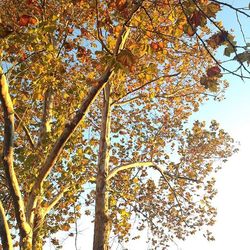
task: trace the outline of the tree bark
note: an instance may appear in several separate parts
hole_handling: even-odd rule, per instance
[[[53,95],[52,90],[50,87],[46,90],[45,94],[43,108],[43,115],[40,130],[40,134],[39,138],[38,145],[42,144],[43,140],[46,139],[46,135],[51,132],[52,115],[53,109]]]
[[[93,250],[109,250],[109,236],[111,227],[110,223],[108,210],[109,208],[108,200],[109,200],[108,188],[109,186],[107,178],[109,170],[109,161],[110,139],[110,129],[111,109],[110,86],[111,85],[107,84],[104,90],[104,95],[102,116],[102,120],[101,135],[99,149],[98,169],[96,183],[95,223],[94,228],[94,237]]]
[[[32,240],[32,250],[42,250],[43,248],[43,239],[44,233],[43,229],[44,219],[43,213],[39,211],[37,211],[37,212],[34,219],[33,233]]]
[[[11,236],[10,231],[6,217],[4,209],[1,200],[0,203],[0,235],[3,248],[3,249],[7,250],[11,250],[13,249],[13,245]]]

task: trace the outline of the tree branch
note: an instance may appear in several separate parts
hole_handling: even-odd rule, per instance
[[[163,178],[167,181],[167,176],[171,178],[178,179],[183,179],[194,182],[198,182],[198,180],[186,177],[180,176],[172,175],[165,170],[160,166],[152,162],[136,162],[134,163],[128,164],[116,167],[110,171],[110,172],[107,177],[107,181],[108,181],[114,177],[118,172],[134,168],[151,167],[155,169],[161,174]]]
[[[102,35],[100,31],[99,22],[99,17],[98,4],[98,0],[95,1],[96,9],[96,22],[97,32],[97,36],[99,40],[99,41],[104,49],[110,54],[112,55],[112,53],[108,48],[104,42],[102,38]]]
[[[69,185],[64,188],[56,195],[55,196],[54,198],[50,203],[44,210],[44,216],[46,216],[51,210],[60,200],[64,195],[66,191],[67,192],[69,190],[70,186]]]
[[[114,51],[114,55],[117,55],[119,53],[120,49],[123,49],[124,44],[126,40],[129,30],[127,26],[130,21],[139,8],[141,7],[144,0],[140,0],[132,9],[131,13],[130,14],[124,23],[122,28],[118,36],[115,47]]]
[[[196,0],[192,0],[193,2],[205,18],[207,18],[220,32],[224,32],[223,31],[218,24],[214,21],[207,15],[206,14],[200,7],[196,2]],[[226,36],[226,40],[230,45],[233,49],[234,50],[234,54],[236,55],[237,60],[244,69],[245,70],[249,73],[250,73],[246,67],[245,67],[244,63],[242,63],[237,52],[236,47]],[[238,21],[240,24],[239,20]],[[243,36],[244,38],[244,35]]]
[[[13,244],[10,232],[10,230],[3,206],[1,200],[0,201],[0,235],[3,248],[3,249],[8,250],[13,250]]]
[[[250,17],[250,15],[246,13],[245,12],[240,10],[240,9],[235,7],[230,4],[223,2],[215,0],[210,0],[212,1],[219,4],[224,5],[236,11],[237,12],[242,13],[240,14],[247,16],[245,17]]]
[[[91,105],[95,100],[111,76],[113,71],[113,65],[109,65],[106,69],[103,75],[99,79],[94,82],[94,86],[90,89],[89,94],[84,99],[79,109],[76,113],[72,120],[71,120],[66,124],[64,129],[59,137],[56,141],[51,151],[47,157],[44,163],[39,172],[37,179],[32,188],[29,199],[27,209],[27,214],[30,218],[35,202],[36,195],[41,188],[43,182],[49,174],[55,164],[61,153],[65,145],[79,124],[86,115]]]
[[[122,97],[112,103],[112,105],[116,106],[120,105],[119,103],[120,103],[119,101],[125,97],[137,91],[150,84],[155,82],[160,79],[164,77],[172,77],[177,76],[181,73],[174,73],[176,74],[166,75],[160,76],[152,80],[145,83],[138,87],[127,93]],[[133,99],[133,100],[137,98],[137,97],[131,99]],[[126,102],[128,101],[123,101]],[[121,106],[122,105],[124,104],[121,104]]]
[[[51,132],[52,115],[53,107],[53,98],[54,98],[51,87],[48,87],[48,88],[45,92],[43,107],[43,114],[40,129],[40,133],[37,146],[41,145],[44,139],[49,132]]]
[[[28,129],[23,122],[21,117],[15,112],[14,114],[15,116],[19,121],[19,123],[22,127],[25,133],[30,144],[33,150],[34,148],[35,150],[35,145],[30,133]]]
[[[32,188],[29,199],[27,209],[28,218],[31,215],[36,198],[36,193],[38,193],[42,186],[43,182],[49,174],[51,170],[55,164],[61,153],[66,143],[69,139],[79,124],[81,120],[85,117],[88,111],[90,106],[95,100],[111,76],[113,72],[113,63],[111,63],[106,69],[102,76],[97,80],[92,82],[93,87],[90,89],[89,93],[86,98],[84,98],[80,107],[73,119],[66,124],[64,130],[56,141],[50,153],[46,159],[44,164],[40,170],[37,178]],[[127,34],[128,30],[126,26],[128,24],[135,13],[140,7],[143,1],[142,0],[137,4],[135,5],[126,21],[124,22],[123,27],[118,36],[114,52],[116,56],[122,47],[124,43],[127,38]]]
[[[236,73],[235,72],[228,69],[220,64],[218,60],[216,59],[212,53],[208,48],[205,42],[204,41],[193,26],[192,25],[187,14],[181,1],[182,0],[179,0],[179,3],[182,9],[188,23],[194,32],[199,41],[201,42],[207,52],[216,64],[221,68],[227,72],[231,74],[241,78],[241,79],[246,78],[246,79],[250,79],[250,77],[241,75]],[[238,71],[239,67],[238,69],[235,71]]]
[[[177,94],[183,92],[181,91],[192,89],[192,87],[186,87],[188,88],[184,88],[178,89],[174,92],[170,94],[164,94],[164,93],[161,95],[155,95],[155,98],[169,98],[180,97],[184,97],[190,95],[198,94],[207,95],[215,97],[215,95],[205,94],[207,93],[196,92],[192,92],[185,94],[181,95],[177,95]],[[133,97],[130,99],[123,101],[117,102],[113,102],[112,106],[119,106],[127,104],[131,102],[140,98],[147,97],[145,94],[144,95],[140,95]],[[119,99],[120,101],[123,97]]]
[[[8,85],[4,74],[3,73],[2,68],[0,68],[0,98],[4,115],[4,136],[3,159],[3,164],[6,178],[14,206],[15,214],[16,219],[20,230],[21,238],[24,238],[28,236],[30,232],[30,228],[26,220],[24,204],[20,189],[14,168],[13,164],[14,152],[14,111],[12,101],[10,96],[9,91]]]

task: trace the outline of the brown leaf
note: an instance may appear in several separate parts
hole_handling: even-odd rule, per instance
[[[202,19],[202,13],[199,11],[195,11],[197,12],[194,12],[190,20],[191,24],[195,27],[197,27],[201,25]]]
[[[210,68],[207,70],[207,76],[210,77],[216,76],[220,75],[221,69],[220,70],[219,66],[214,66]]]
[[[117,61],[118,61],[123,65],[129,67],[131,67],[135,62],[135,57],[129,49],[125,49],[123,50],[119,53],[117,57]]]

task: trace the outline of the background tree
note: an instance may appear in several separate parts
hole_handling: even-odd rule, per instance
[[[196,110],[204,97],[205,88],[218,92],[223,86],[219,84],[222,69],[243,78],[248,71],[244,63],[249,61],[248,45],[236,46],[233,38],[216,19],[216,14],[222,6],[235,7],[216,1],[94,1],[10,1],[0,2],[1,12],[0,29],[1,43],[1,102],[3,110],[1,117],[1,139],[3,143],[4,158],[1,167],[2,190],[1,197],[2,204],[0,222],[6,225],[6,217],[10,225],[0,234],[4,246],[11,245],[8,227],[14,232],[14,228],[18,228],[21,248],[26,249],[41,249],[46,236],[59,230],[69,230],[71,225],[80,215],[76,201],[80,202],[80,193],[84,188],[84,183],[93,182],[96,173],[97,159],[96,139],[89,140],[85,137],[97,122],[100,115],[97,97],[108,81],[112,89],[114,105],[135,101],[135,116],[150,115],[151,104],[146,104],[150,100],[155,100],[153,107],[176,108],[172,116],[185,120],[194,109],[183,108],[189,101]],[[215,59],[214,52],[221,44],[226,47],[225,54],[238,61],[239,65],[235,71],[231,71]],[[158,127],[149,126],[148,122],[144,133],[142,126],[139,130],[138,138]],[[192,134],[187,133],[187,138],[179,144],[184,148]],[[116,112],[114,122],[116,127],[122,115]],[[234,9],[239,14],[249,16],[244,9]],[[141,139],[136,139],[137,147],[143,150]],[[160,156],[164,150],[160,148],[161,143],[157,147]],[[138,161],[138,156],[132,156],[131,162]],[[96,101],[95,105],[89,114],[90,106]],[[180,126],[175,118],[173,125]],[[124,156],[117,155],[113,161]],[[214,134],[219,141],[221,135]],[[226,135],[225,143],[230,142]],[[5,202],[10,196],[11,202]],[[133,114],[131,108],[126,110]]]

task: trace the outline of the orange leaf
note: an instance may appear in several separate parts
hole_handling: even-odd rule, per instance
[[[29,22],[29,24],[34,25],[38,24],[38,19],[34,17],[30,17]]]
[[[159,46],[162,50],[164,47],[164,41],[163,43],[162,41],[158,43]]]
[[[121,11],[126,8],[127,4],[127,0],[116,0],[116,6],[119,11]]]
[[[22,15],[19,19],[19,25],[22,26],[28,26],[29,22],[31,16],[27,15]]]
[[[28,26],[29,24],[34,25],[36,25],[38,23],[38,19],[32,16],[28,15],[23,15],[19,18],[19,22],[18,22],[20,26]]]
[[[154,42],[153,41],[150,45],[153,50],[158,50],[159,46],[158,43]]]
[[[189,35],[190,37],[194,35],[196,31],[195,32],[195,28],[190,26],[189,24],[185,30],[185,33]]]
[[[61,229],[64,231],[68,231],[70,229],[70,225],[66,224],[65,224],[61,226]]]

